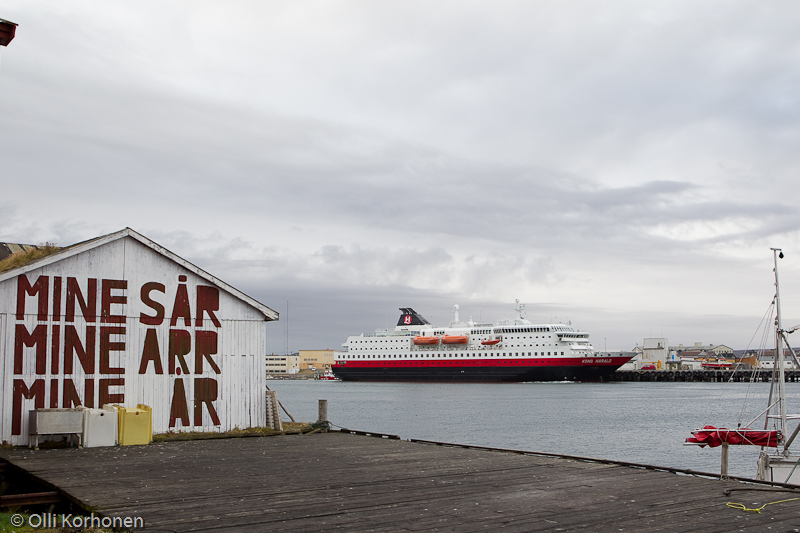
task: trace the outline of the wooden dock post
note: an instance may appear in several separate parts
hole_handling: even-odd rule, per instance
[[[282,422],[280,418],[279,401],[277,398],[277,391],[266,391],[267,409],[267,426],[274,430],[283,431]]]
[[[721,472],[720,479],[724,481],[728,481],[728,459],[729,445],[727,442],[723,442],[721,448]]]
[[[318,422],[328,422],[328,417],[327,410],[328,404],[326,399],[320,399],[318,405]]]

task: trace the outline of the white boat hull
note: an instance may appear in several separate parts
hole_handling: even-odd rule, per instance
[[[758,479],[771,482],[800,485],[800,456],[795,454],[789,454],[788,456],[762,453],[759,459],[758,468]]]

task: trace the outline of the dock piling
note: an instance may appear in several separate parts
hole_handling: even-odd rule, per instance
[[[728,473],[728,464],[729,446],[729,442],[723,442],[721,449],[721,473],[720,478],[723,482],[729,480]]]

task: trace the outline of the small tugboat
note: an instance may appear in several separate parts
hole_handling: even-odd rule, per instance
[[[318,379],[322,380],[341,381],[341,379],[335,376],[335,375],[330,369],[326,369],[324,373],[320,375]]]

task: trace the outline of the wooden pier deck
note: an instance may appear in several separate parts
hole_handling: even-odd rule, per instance
[[[296,532],[344,529],[355,531],[506,531],[723,532],[800,531],[800,500],[770,505],[760,514],[728,508],[726,502],[741,502],[749,507],[800,496],[792,493],[744,491],[725,496],[723,488],[744,488],[752,485],[611,464],[435,445],[339,433],[191,441],[128,447],[44,450],[2,449],[0,456],[66,492],[87,507],[106,516],[143,516],[147,531],[289,531]]]

